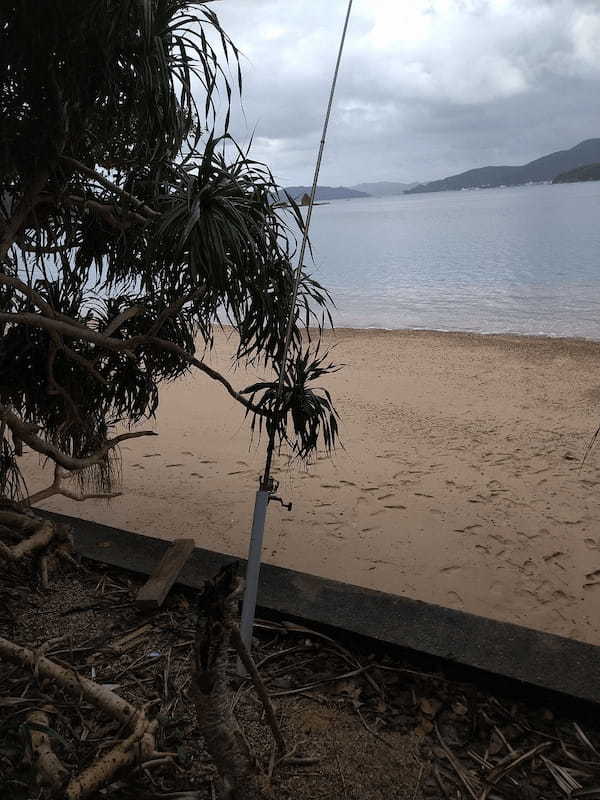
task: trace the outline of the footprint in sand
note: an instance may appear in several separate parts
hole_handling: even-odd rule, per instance
[[[321,488],[328,489],[339,489],[340,487],[339,485],[335,484],[321,484]]]
[[[393,509],[406,510],[407,506],[400,504],[388,504],[384,505],[385,510],[386,509]]]
[[[161,456],[161,453],[151,453],[147,454],[144,454],[143,458],[147,458]]]
[[[447,591],[447,597],[450,602],[457,603],[464,605],[464,601],[463,599],[457,592],[453,591],[449,591],[448,593]]]
[[[377,500],[381,501],[387,499],[388,499],[394,496],[393,494],[386,494],[377,497]]]
[[[345,480],[340,480],[340,483],[346,485],[351,486],[355,486],[357,485],[353,482]]]
[[[216,464],[217,462],[213,460],[208,460],[204,459],[206,460],[200,460],[200,463],[207,464]]]
[[[192,456],[195,454],[190,451],[182,451],[182,455],[187,455]]]
[[[172,463],[174,464],[169,464],[165,465],[166,467],[167,468],[180,467],[184,465],[180,463]]]

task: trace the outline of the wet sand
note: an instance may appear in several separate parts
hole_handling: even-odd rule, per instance
[[[593,450],[582,468],[580,462],[600,420],[600,343],[574,340],[427,332],[339,330],[326,336],[345,369],[327,381],[340,409],[344,449],[329,458],[321,456],[308,469],[280,460],[276,474],[284,500],[295,503],[291,513],[274,504],[270,506],[264,552],[265,560],[287,567],[411,597],[600,644],[600,449]],[[46,501],[45,507],[158,537],[192,536],[202,547],[245,556],[257,478],[263,467],[264,443],[249,447],[249,428],[240,408],[221,387],[203,375],[194,375],[163,388],[159,417],[152,425],[160,437],[130,441],[123,449],[123,496],[110,501],[78,503],[60,497]],[[28,456],[29,489],[34,491],[51,481]],[[222,335],[210,362],[226,371],[231,347]],[[231,382],[240,389],[263,374],[255,371],[230,373]]]

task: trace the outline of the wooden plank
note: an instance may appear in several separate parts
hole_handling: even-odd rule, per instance
[[[145,610],[152,610],[160,607],[194,549],[195,544],[193,539],[176,539],[170,548],[166,551],[158,565],[139,592],[136,599],[136,605]]]

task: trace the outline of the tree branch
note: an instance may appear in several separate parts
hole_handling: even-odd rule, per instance
[[[84,493],[78,494],[66,488],[62,485],[62,479],[68,475],[61,471],[59,464],[55,463],[54,478],[52,484],[46,488],[29,496],[23,501],[25,505],[33,505],[55,495],[60,495],[78,502],[82,502],[91,499],[111,499],[115,497],[121,496],[122,492],[90,493]]]
[[[43,313],[52,318],[56,317],[52,307],[42,298],[40,294],[18,278],[13,276],[2,273],[0,276],[0,285],[5,285],[14,288],[29,298],[33,304],[37,306]]]
[[[35,177],[31,185],[27,188],[22,197],[14,214],[4,229],[0,246],[0,263],[4,260],[16,237],[19,231],[25,222],[41,191],[44,187],[48,179],[49,174],[48,170],[41,170]]]
[[[94,210],[104,218],[113,227],[119,230],[126,230],[135,222],[145,226],[150,223],[151,218],[142,215],[139,211],[135,211],[130,209],[121,209],[123,212],[123,219],[120,219],[115,213],[115,209],[120,208],[114,204],[104,203],[97,200],[76,195],[57,195],[45,197],[44,199],[53,199],[56,203],[64,205],[68,207],[77,207],[85,209],[89,208]]]
[[[109,451],[117,446],[123,441],[144,436],[153,436],[158,435],[153,431],[138,431],[121,434],[111,439],[106,440],[102,446],[92,455],[81,458],[70,456],[37,435],[37,426],[27,423],[22,420],[7,407],[0,405],[0,421],[4,421],[14,434],[35,451],[50,458],[55,462],[69,471],[75,472],[100,463],[105,459]]]
[[[132,203],[136,208],[153,217],[160,217],[161,213],[148,206],[133,195],[113,183],[105,177],[93,169],[85,165],[74,158],[62,155],[61,160],[71,165],[80,173],[91,177],[107,189]]]
[[[256,406],[240,393],[236,391],[227,379],[217,371],[200,360],[175,343],[156,337],[142,335],[125,339],[116,339],[85,327],[77,327],[73,324],[60,319],[50,319],[39,314],[23,312],[11,313],[0,312],[0,322],[20,323],[45,329],[51,332],[57,332],[70,337],[84,339],[107,349],[123,352],[131,352],[143,345],[152,345],[175,353],[214,380],[222,384],[230,395],[249,411],[260,416],[269,416],[268,412]]]

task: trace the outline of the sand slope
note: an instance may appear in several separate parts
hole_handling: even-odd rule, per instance
[[[328,335],[337,359],[349,365],[329,381],[342,417],[344,447],[332,459],[320,458],[309,469],[281,464],[281,495],[295,504],[292,514],[271,505],[264,558],[277,564],[502,619],[600,644],[600,451],[593,451],[582,470],[579,463],[600,419],[600,342],[459,334],[341,330]],[[134,441],[123,449],[125,495],[111,502],[76,503],[55,497],[46,507],[160,537],[193,536],[201,546],[244,556],[257,481],[263,463],[263,447],[248,449],[248,427],[234,401],[204,376],[194,376],[164,388],[156,428],[161,438]],[[222,336],[211,361],[226,370],[229,346]],[[232,374],[232,381],[241,388],[257,377],[254,372]],[[40,488],[46,479],[34,463],[29,488]]]

